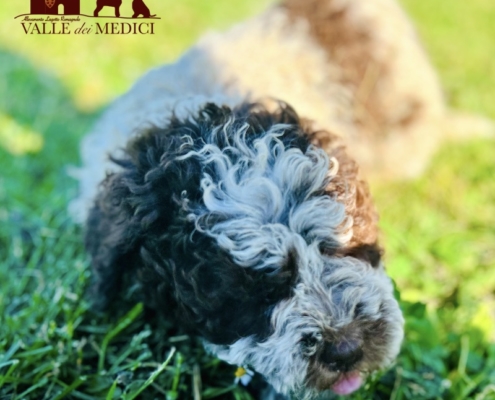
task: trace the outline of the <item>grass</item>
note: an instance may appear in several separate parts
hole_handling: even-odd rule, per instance
[[[0,4],[0,190],[0,399],[192,399],[199,393],[203,399],[252,399],[245,389],[234,382],[235,368],[206,355],[196,338],[181,335],[171,324],[147,322],[141,304],[122,311],[121,315],[102,315],[94,313],[85,295],[90,279],[89,264],[82,247],[80,228],[70,222],[65,207],[76,191],[75,183],[66,174],[67,167],[78,162],[78,142],[98,116],[102,105],[125,90],[147,67],[172,59],[209,26],[221,28],[263,8],[267,1],[233,3],[226,0],[212,2],[164,0],[153,7],[163,19],[162,32],[151,38],[107,37],[97,43],[94,38],[46,38],[26,36],[11,18],[27,10],[21,1]],[[382,217],[381,222],[389,272],[397,282],[406,319],[406,340],[395,368],[372,377],[352,399],[495,399],[495,180],[495,142],[478,140],[443,147],[424,176],[414,181],[373,185],[373,189]],[[404,5],[415,21],[442,79],[451,106],[495,117],[494,7],[489,0],[404,0]]]

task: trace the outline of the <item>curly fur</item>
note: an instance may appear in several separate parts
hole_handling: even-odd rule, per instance
[[[117,169],[108,159],[108,154],[125,145],[135,134],[152,125],[163,128],[168,124],[173,113],[182,118],[196,112],[208,102],[234,107],[245,101],[254,101],[270,97],[283,100],[290,104],[304,117],[314,122],[316,128],[335,134],[367,177],[407,177],[419,175],[440,143],[443,135],[469,137],[475,134],[493,135],[494,129],[490,122],[473,117],[456,115],[446,109],[438,78],[430,64],[410,22],[394,0],[286,0],[261,15],[240,24],[223,34],[210,33],[189,49],[177,62],[154,69],[139,80],[130,91],[116,101],[82,143],[83,169],[74,173],[80,181],[81,193],[71,205],[71,211],[77,221],[84,222],[96,194],[97,185],[105,176],[105,171]],[[323,137],[322,146],[326,151],[325,144],[327,139]]]
[[[429,63],[410,22],[394,0],[287,0],[223,34],[211,33],[202,38],[176,62],[150,71],[110,107],[82,143],[83,166],[78,172],[81,194],[70,206],[75,219],[87,222],[86,246],[91,255],[99,303],[103,308],[118,299],[131,281],[146,304],[204,338],[207,349],[228,362],[248,366],[261,373],[272,386],[264,391],[266,399],[281,398],[276,392],[299,398],[316,397],[346,379],[385,367],[397,356],[403,335],[403,319],[383,267],[378,239],[377,216],[364,176],[413,176],[419,174],[445,133],[456,135],[454,124],[460,123],[462,132],[493,134],[493,124],[471,118],[455,116],[446,109],[437,76]]]
[[[203,337],[211,351],[230,363],[250,366],[260,373],[281,393],[308,396],[331,387],[343,374],[320,360],[327,343],[343,343],[353,337],[363,354],[345,368],[367,372],[387,366],[398,353],[402,336],[402,316],[393,295],[392,286],[380,263],[380,251],[376,241],[356,246],[355,234],[360,235],[353,216],[359,208],[361,190],[369,197],[364,186],[358,191],[353,168],[341,168],[348,161],[341,148],[335,147],[335,157],[313,144],[317,137],[288,105],[281,103],[277,109],[271,111],[259,104],[245,103],[233,109],[209,104],[186,120],[173,116],[167,128],[152,128],[134,138],[119,157],[112,160],[120,169],[105,178],[88,220],[86,246],[91,255],[96,279],[95,291],[103,308],[120,293],[119,286],[126,274],[139,282],[141,294],[147,304],[168,317],[175,315],[178,322]],[[371,220],[376,220],[374,209],[370,207]]]

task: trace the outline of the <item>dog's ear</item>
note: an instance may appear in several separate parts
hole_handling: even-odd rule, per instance
[[[174,262],[170,263],[175,289],[167,288],[161,291],[150,291],[164,296],[155,303],[163,305],[169,304],[168,293],[173,292],[177,301],[177,317],[181,319],[181,323],[213,344],[231,344],[242,337],[254,335],[261,341],[271,334],[271,310],[284,299],[290,298],[298,277],[297,265],[298,257],[295,249],[291,249],[279,269],[270,272],[253,268],[244,268],[235,263],[231,256],[217,245],[214,239],[196,232],[194,241],[185,246],[178,245],[174,246]],[[153,271],[160,271],[157,267]],[[160,278],[153,281],[159,282]]]
[[[117,172],[110,173],[101,184],[99,193],[87,220],[85,242],[86,248],[90,255],[95,280],[93,288],[94,301],[99,308],[106,308],[119,292],[123,279],[140,264],[141,257],[140,252],[144,233],[149,234],[159,226],[162,230],[168,226],[170,213],[170,194],[168,188],[172,186],[170,180],[173,174],[169,174],[164,157],[170,147],[165,132],[158,130],[154,130],[140,135],[130,142],[120,158],[110,157],[112,161],[118,168]]]
[[[348,256],[354,257],[366,262],[374,267],[379,267],[383,252],[378,243],[378,215],[367,182],[361,179],[357,163],[349,156],[339,137],[325,131],[311,131],[311,125],[306,131],[312,142],[325,150],[329,156],[336,160],[338,166],[337,173],[330,181],[325,190],[327,194],[343,204],[346,210],[346,214],[352,218],[352,236],[346,248],[337,250],[333,248],[321,250],[329,255]]]

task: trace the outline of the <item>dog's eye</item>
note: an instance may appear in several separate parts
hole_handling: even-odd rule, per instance
[[[314,336],[310,335],[305,335],[301,340],[302,344],[307,347],[312,347],[316,345],[317,344],[317,340]]]
[[[305,355],[309,356],[313,355],[316,351],[319,340],[318,339],[315,335],[311,334],[307,334],[302,337],[300,341],[303,352]]]

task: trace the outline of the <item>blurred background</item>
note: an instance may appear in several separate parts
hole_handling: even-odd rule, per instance
[[[76,192],[75,182],[67,176],[67,166],[79,164],[78,142],[110,101],[126,91],[147,69],[174,60],[205,31],[222,29],[258,13],[273,2],[268,0],[147,0],[149,8],[162,19],[155,21],[155,35],[68,35],[27,35],[14,17],[29,12],[29,0],[0,2],[0,283],[0,395],[27,392],[35,380],[44,382],[41,392],[62,393],[85,376],[91,376],[82,366],[95,364],[94,355],[85,355],[88,350],[71,351],[94,334],[96,344],[113,325],[110,321],[84,316],[88,309],[82,301],[82,291],[88,281],[87,261],[82,250],[80,231],[67,220],[66,203]],[[495,167],[495,140],[472,139],[462,143],[444,145],[422,177],[408,182],[371,183],[380,213],[388,272],[395,279],[407,320],[407,339],[402,356],[393,372],[370,383],[380,398],[454,398],[495,399]],[[442,82],[449,106],[495,119],[495,2],[491,0],[400,0],[413,20]],[[179,379],[175,390],[171,379],[169,393],[180,393],[180,385],[187,387],[189,378]],[[90,14],[94,3],[89,0],[81,0],[82,12]],[[69,359],[79,364],[79,372],[63,368]],[[122,15],[132,14],[128,0],[121,8]],[[55,343],[66,343],[67,349],[54,351]],[[112,15],[113,8],[105,8],[101,15]],[[179,370],[186,376],[189,372],[180,363]],[[22,370],[40,369],[32,376]],[[222,396],[225,390],[205,398]],[[108,389],[115,379],[108,377]],[[57,361],[59,376],[53,372]]]

